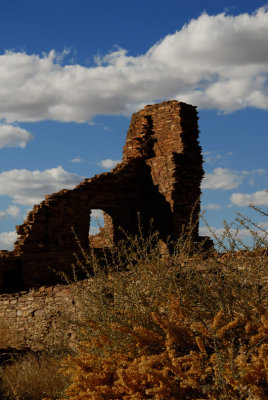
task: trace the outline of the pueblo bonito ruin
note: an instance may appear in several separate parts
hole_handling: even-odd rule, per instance
[[[17,227],[18,238],[13,251],[0,251],[0,293],[12,293],[46,285],[53,285],[59,283],[59,277],[54,271],[70,271],[78,245],[74,237],[74,231],[82,248],[110,246],[122,238],[122,230],[133,236],[138,232],[137,213],[141,215],[141,222],[145,233],[151,219],[163,242],[169,237],[176,239],[189,223],[194,205],[193,221],[197,222],[199,210],[200,184],[203,174],[201,149],[198,140],[198,120],[196,107],[177,101],[167,101],[162,103],[148,106],[133,115],[123,150],[123,161],[111,171],[86,179],[72,190],[63,190],[48,196],[29,213],[24,223]],[[101,209],[104,213],[104,226],[99,234],[89,237],[90,214],[92,209]],[[199,241],[198,230],[198,223],[196,223],[193,234],[195,240]]]

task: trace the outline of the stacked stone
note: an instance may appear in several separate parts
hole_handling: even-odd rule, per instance
[[[75,253],[80,255],[80,248],[99,247],[115,242],[122,238],[122,229],[132,236],[138,233],[137,213],[141,214],[141,220],[145,233],[151,219],[154,219],[154,226],[163,241],[169,236],[175,239],[189,223],[192,214],[195,227],[193,234],[198,241],[198,221],[200,185],[203,174],[201,149],[198,142],[197,114],[195,107],[175,101],[168,101],[163,103],[148,106],[133,115],[123,151],[123,162],[109,173],[105,173],[85,180],[72,190],[64,190],[46,197],[42,203],[34,207],[23,224],[17,227],[18,239],[13,252],[0,255],[0,291],[8,290],[2,277],[13,271],[14,276],[21,273],[21,289],[25,289],[38,285],[55,284],[60,278],[51,270],[71,272]],[[106,215],[102,241],[101,235],[89,238],[90,213],[92,209],[102,209]]]
[[[124,155],[123,160],[127,160],[135,156],[143,158],[150,168],[153,184],[157,186],[159,191],[164,197],[170,208],[172,215],[168,220],[172,225],[169,233],[173,236],[177,236],[181,234],[183,227],[187,226],[192,215],[193,222],[196,226],[193,230],[197,240],[198,238],[198,215],[200,208],[200,186],[203,175],[201,148],[198,141],[199,132],[198,128],[196,107],[181,102],[173,101],[169,101],[157,105],[147,106],[144,109],[133,115],[132,121],[128,133],[126,143],[124,147]],[[145,143],[145,139],[147,142],[147,147],[151,145],[152,148],[148,150],[146,155],[138,151],[139,147]],[[159,215],[160,211],[156,205],[155,216]],[[149,200],[154,205],[154,199],[149,199]],[[163,219],[167,219],[167,215],[163,215]],[[164,221],[158,225],[165,225]],[[147,140],[151,138],[150,142]]]
[[[62,330],[58,327],[54,326],[60,314],[70,314],[73,310],[74,296],[70,286],[57,285],[53,287],[42,287],[37,290],[32,289],[28,292],[24,291],[18,293],[2,295],[0,297],[0,329],[7,339],[2,344],[0,339],[0,348],[9,347],[21,348],[28,347],[34,349],[41,349],[44,344],[44,339],[48,345],[56,342],[60,339],[56,334],[61,335]],[[64,333],[68,336],[68,330]]]

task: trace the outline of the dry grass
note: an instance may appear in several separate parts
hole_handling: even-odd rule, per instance
[[[51,399],[55,399],[61,395],[67,384],[67,380],[59,371],[59,360],[58,360],[50,355],[37,355],[30,353],[28,355],[22,356],[1,368],[0,373],[2,380],[1,385],[2,395],[1,399],[28,400],[40,400],[46,397],[50,397]]]
[[[217,400],[268,400],[268,320],[267,233],[254,231],[255,248],[250,251],[238,240],[236,235],[227,225],[225,236],[218,239],[219,249],[205,254],[199,246],[191,240],[191,232],[186,233],[177,243],[168,245],[172,253],[163,255],[163,248],[157,245],[158,241],[157,234],[149,234],[127,239],[111,249],[105,269],[92,252],[88,253],[81,249],[82,255],[77,264],[85,270],[94,271],[94,276],[83,283],[74,281],[76,304],[75,314],[66,316],[64,321],[76,334],[76,354],[68,357],[61,364],[62,372],[71,380],[63,398],[73,400],[143,400],[147,399],[164,400],[182,399]],[[12,400],[24,399],[35,400],[47,397],[53,399],[62,396],[63,383],[61,375],[57,372],[58,364],[48,357],[43,360],[21,360],[5,368],[3,376],[6,388],[11,388],[7,393]],[[249,221],[241,220],[242,226],[248,225]],[[12,375],[13,385],[7,383]],[[37,392],[32,391],[32,386],[38,388]],[[17,392],[21,386],[24,392]],[[27,371],[29,365],[28,375],[21,371]]]
[[[124,400],[165,399],[218,399],[268,400],[268,319],[267,236],[254,232],[255,249],[250,251],[237,238],[236,234],[226,225],[226,234],[217,241],[223,251],[204,255],[192,241],[190,233],[183,237],[175,244],[171,255],[161,256],[155,235],[126,240],[113,250],[112,259],[105,272],[99,265],[93,254],[84,254],[84,264],[94,269],[95,277],[84,286],[77,285],[77,308],[80,318],[71,321],[79,339],[76,357],[70,357],[65,361],[64,370],[71,380],[71,384],[66,393],[68,398],[74,400],[120,399]],[[128,270],[122,270],[126,264]]]

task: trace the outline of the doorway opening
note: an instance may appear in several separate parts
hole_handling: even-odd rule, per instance
[[[98,248],[109,247],[113,246],[114,240],[114,229],[112,217],[106,212],[100,209],[92,209],[90,217],[89,236],[89,241],[90,247]]]
[[[17,292],[21,290],[22,290],[22,286],[23,282],[22,277],[22,271],[21,260],[18,260],[17,263],[16,267],[13,269],[2,271],[3,289],[4,293],[10,293]]]
[[[104,215],[103,210],[99,209],[92,209],[91,211],[90,220],[89,231],[89,235],[93,236],[94,235],[98,234],[100,231],[104,226]]]

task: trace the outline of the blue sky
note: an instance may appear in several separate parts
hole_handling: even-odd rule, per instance
[[[217,230],[221,229],[223,219],[233,221],[237,212],[249,215],[253,214],[246,205],[253,203],[262,208],[268,207],[267,149],[268,145],[268,7],[263,1],[183,1],[177,0],[96,1],[84,0],[0,0],[0,245],[0,249],[11,249],[16,236],[14,226],[22,223],[28,211],[47,194],[66,188],[71,188],[85,178],[111,169],[122,158],[122,149],[132,113],[146,105],[169,99],[185,101],[198,106],[201,144],[205,160],[204,168],[206,173],[202,186],[202,207],[210,224]],[[267,226],[267,222],[257,216],[256,222]],[[201,233],[207,232],[201,223]]]

